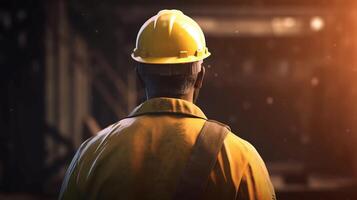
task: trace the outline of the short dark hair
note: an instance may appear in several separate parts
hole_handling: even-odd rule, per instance
[[[164,95],[174,96],[187,94],[187,93],[194,85],[197,78],[197,73],[172,74],[166,74],[152,73],[145,71],[148,67],[153,68],[157,66],[165,68],[169,68],[174,65],[168,64],[157,64],[159,65],[151,64],[147,64],[139,63],[138,70],[147,90],[152,94],[159,95],[159,94]],[[183,64],[175,64],[175,67],[180,67],[184,68],[191,67],[192,63],[185,63]]]

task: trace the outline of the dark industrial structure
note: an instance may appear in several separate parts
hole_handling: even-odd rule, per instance
[[[194,18],[202,28],[212,55],[205,64],[208,73],[198,104],[209,117],[229,124],[234,131],[254,145],[267,163],[279,199],[357,199],[357,105],[357,2],[353,0],[346,1],[332,0],[262,0],[190,1],[190,4],[177,1],[112,1],[80,0],[76,1],[56,0],[34,0],[30,1],[10,1],[0,3],[0,63],[1,67],[0,148],[0,199],[26,199],[28,194],[35,199],[56,199],[65,170],[75,151],[82,142],[99,130],[124,117],[138,104],[144,100],[143,93],[136,79],[135,67],[130,57],[136,34],[145,19],[164,8],[178,8]]]

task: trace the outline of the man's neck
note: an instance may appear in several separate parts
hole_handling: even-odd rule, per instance
[[[193,94],[191,93],[187,93],[189,94],[178,95],[168,94],[170,95],[160,94],[147,94],[147,99],[162,97],[174,98],[181,99],[191,102],[193,102]]]

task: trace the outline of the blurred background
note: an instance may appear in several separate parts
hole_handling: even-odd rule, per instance
[[[79,145],[98,131],[126,116],[133,108],[144,100],[142,88],[137,82],[134,69],[135,64],[130,57],[138,30],[145,21],[163,8],[175,8],[194,18],[205,32],[207,44],[212,54],[204,63],[208,71],[198,104],[210,118],[229,124],[237,135],[251,142],[258,150],[266,162],[279,199],[314,199],[357,200],[357,0],[204,0],[178,1],[156,0],[152,1],[138,0],[29,0],[0,2],[0,42],[1,90],[0,125],[0,199],[56,199],[66,168]]]

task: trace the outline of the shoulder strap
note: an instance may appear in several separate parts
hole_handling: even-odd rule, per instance
[[[205,188],[211,171],[215,165],[217,158],[218,154],[222,147],[225,138],[229,131],[229,127],[217,122],[213,121],[206,121],[199,135],[193,148],[187,164],[180,178],[178,185],[177,190],[173,199],[176,200],[193,200],[200,199],[203,193]]]

